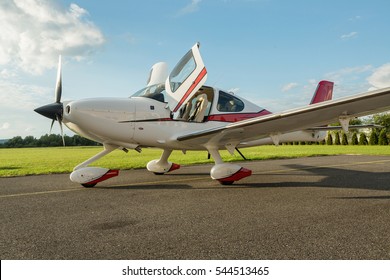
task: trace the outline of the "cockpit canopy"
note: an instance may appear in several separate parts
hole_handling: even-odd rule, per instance
[[[165,102],[166,97],[165,84],[163,83],[159,84],[157,84],[146,87],[138,91],[129,97],[141,97],[150,98],[161,102]]]
[[[203,85],[189,100],[182,105],[177,113],[173,112],[172,108],[168,107],[170,97],[165,88],[165,84],[156,84],[143,88],[132,95],[131,98],[147,98],[152,99],[161,103],[161,108],[167,109],[169,108],[172,119],[184,121],[197,122],[202,122],[211,120],[228,121],[233,122],[255,116],[262,112],[264,109],[248,101],[233,94],[214,88]]]
[[[152,99],[162,104],[151,104],[152,111],[159,107],[163,113],[169,109],[170,119],[194,122],[202,122],[210,120],[227,121],[232,122],[258,115],[263,109],[246,100],[229,93],[210,87],[204,85],[207,78],[207,71],[200,54],[199,49],[199,45],[197,42],[184,56],[174,68],[168,76],[167,71],[167,67],[166,63],[161,62],[154,65],[150,73],[147,86],[133,94],[130,98],[136,98],[140,97]]]

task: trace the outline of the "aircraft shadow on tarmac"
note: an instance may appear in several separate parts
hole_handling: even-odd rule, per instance
[[[390,191],[390,172],[372,172],[351,170],[331,167],[316,167],[294,164],[296,165],[284,165],[289,170],[286,172],[263,174],[253,174],[251,179],[258,179],[256,183],[242,181],[230,186],[221,186],[215,182],[215,186],[209,186],[199,187],[199,189],[219,189],[222,190],[226,189],[261,188],[275,188],[308,187],[330,188],[371,190]],[[184,184],[181,182],[169,182],[169,184],[162,181],[162,183],[142,185],[127,185],[108,187],[102,186],[98,188],[109,189],[137,189],[141,190],[164,189],[168,189],[172,190],[179,189],[198,189],[191,184]],[[187,172],[185,173],[164,175],[173,177],[192,176],[202,176],[209,180],[209,175],[207,172],[203,173],[193,173]],[[390,196],[370,196],[366,197],[340,197],[340,199],[363,199],[367,198],[374,199],[390,199]],[[302,177],[301,181],[285,181],[284,176]],[[297,174],[295,170],[303,170],[306,172]],[[203,178],[198,178],[197,179],[203,181]],[[273,177],[277,177],[276,181]],[[313,180],[309,179],[313,177]]]
[[[300,181],[294,182],[290,181],[286,182],[273,182],[247,183],[243,182],[241,186],[261,188],[264,187],[280,187],[278,188],[287,187],[312,187],[327,188],[350,189],[375,190],[384,191],[390,191],[390,184],[387,183],[390,181],[390,172],[372,172],[351,170],[338,168],[324,167],[312,167],[301,165],[286,165],[287,168],[295,170],[305,170],[305,173],[301,174],[296,174],[293,172],[266,174],[260,174],[254,175],[260,178],[264,176],[276,176],[280,177],[289,176],[298,176],[305,177],[304,181]],[[349,197],[349,198],[362,199],[367,198],[390,199],[390,196],[370,196],[368,197]],[[310,180],[310,177],[321,177],[321,179]],[[345,197],[342,199],[349,199]]]
[[[174,184],[149,184],[145,185],[141,184],[137,185],[133,185],[111,186],[99,186],[95,188],[104,189],[111,189],[122,190],[126,189],[133,190],[150,190],[157,189],[161,190],[165,189],[169,190],[180,189],[192,189],[192,186],[184,184],[176,184],[172,183]]]

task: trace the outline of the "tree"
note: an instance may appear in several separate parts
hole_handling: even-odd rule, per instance
[[[364,133],[360,133],[359,140],[359,145],[367,145],[368,143],[366,135]]]
[[[346,132],[342,132],[342,145],[348,145],[348,139],[346,134],[344,133]]]
[[[332,136],[330,132],[328,132],[328,135],[326,143],[328,145],[333,145],[333,140]]]
[[[31,136],[26,136],[23,140],[23,146],[26,147],[35,147],[37,143],[37,139],[35,137]]]
[[[6,142],[6,146],[8,147],[12,147],[17,148],[23,147],[24,143],[23,144],[23,140],[21,136],[18,136],[14,137]]]
[[[386,133],[390,133],[390,114],[388,113],[383,113],[381,114],[377,114],[372,116],[373,121],[375,124],[383,126],[386,130]]]
[[[358,145],[358,139],[357,134],[355,131],[352,136],[351,143],[352,141],[352,145]]]
[[[337,130],[335,134],[334,144],[336,145],[340,145],[341,144],[340,139],[339,133]]]
[[[21,136],[17,136],[10,139],[6,142],[0,146],[2,148],[10,148],[33,147],[46,147],[63,146],[62,136],[53,134],[46,134],[37,139],[32,136],[27,136],[23,139]],[[82,137],[78,135],[71,136],[64,135],[65,146],[96,146],[100,144],[88,139]]]
[[[377,132],[373,129],[370,135],[369,140],[369,144],[372,145],[377,145],[378,143],[378,137]]]
[[[380,133],[379,135],[378,144],[381,145],[388,145],[389,143],[389,141],[387,137],[386,128],[383,128]]]

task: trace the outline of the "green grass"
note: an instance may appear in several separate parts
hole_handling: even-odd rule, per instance
[[[0,149],[0,177],[20,176],[41,174],[64,173],[70,173],[75,166],[101,151],[103,147],[60,147],[56,148],[31,148],[9,149]],[[315,156],[347,154],[384,155],[390,155],[390,146],[332,146],[312,145],[294,146],[284,145],[279,147],[271,146],[263,146],[243,149],[241,150],[248,160],[255,160],[306,157]],[[141,154],[131,150],[127,154],[122,151],[117,150],[95,162],[90,166],[99,166],[114,169],[127,169],[144,168],[150,160],[159,158],[161,154],[161,150],[155,149],[144,149]],[[174,151],[169,160],[184,165],[208,163],[212,163],[212,160],[207,160],[207,151],[188,151],[185,156],[179,151]],[[237,161],[243,159],[236,153],[232,157],[226,150],[222,152],[223,161]]]

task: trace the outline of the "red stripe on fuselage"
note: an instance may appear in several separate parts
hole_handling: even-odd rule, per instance
[[[257,117],[267,115],[272,113],[266,110],[263,110],[257,113],[240,113],[222,114],[212,115],[208,116],[208,121],[212,121],[231,122],[235,122],[244,120]]]
[[[204,77],[207,73],[207,71],[205,67],[204,67],[191,86],[187,91],[183,97],[173,111],[174,112],[175,112],[181,107],[185,100],[186,100],[193,90],[199,83]]]

